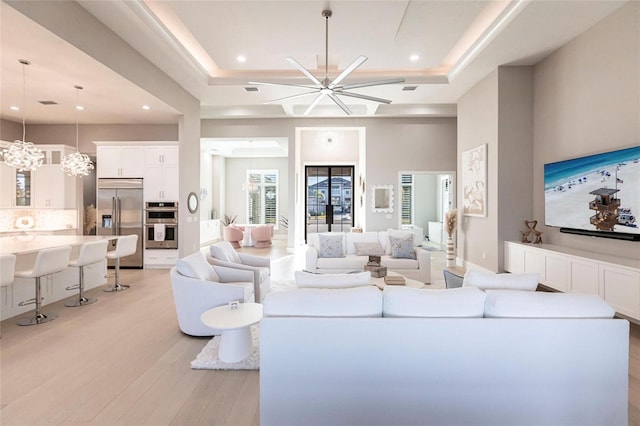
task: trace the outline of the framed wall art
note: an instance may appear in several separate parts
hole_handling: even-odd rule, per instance
[[[472,149],[462,152],[462,168],[463,190],[463,215],[470,216],[487,217],[487,181],[487,145],[484,144]]]

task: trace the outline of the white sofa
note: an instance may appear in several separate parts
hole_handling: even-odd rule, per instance
[[[629,322],[622,319],[612,319],[615,311],[597,296],[591,295],[495,290],[484,291],[471,287],[446,290],[429,290],[387,286],[382,292],[371,286],[343,289],[305,289],[270,293],[264,300],[264,317],[260,324],[260,425],[442,425],[628,425],[628,366]]]
[[[389,230],[387,231],[374,231],[359,233],[339,232],[325,233],[321,235],[342,235],[344,257],[336,257],[324,258],[320,256],[320,234],[309,234],[308,239],[308,244],[305,267],[308,272],[327,274],[346,273],[357,271],[362,271],[368,260],[368,255],[357,255],[356,243],[380,243],[384,252],[381,258],[381,266],[385,266],[389,270],[397,272],[403,275],[407,278],[416,280],[427,284],[431,282],[431,253],[419,246],[423,243],[423,237],[412,231],[399,231]],[[414,235],[415,259],[403,258],[392,258],[389,243],[389,232],[401,235]]]

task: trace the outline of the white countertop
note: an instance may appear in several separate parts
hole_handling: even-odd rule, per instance
[[[42,249],[62,246],[66,245],[75,246],[88,242],[99,240],[117,238],[117,236],[93,236],[71,235],[21,235],[17,236],[12,236],[0,237],[0,254],[23,254],[36,252]]]

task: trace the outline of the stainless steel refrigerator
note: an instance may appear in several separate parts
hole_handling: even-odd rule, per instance
[[[97,235],[127,235],[138,234],[137,249],[136,254],[121,258],[119,266],[124,267],[143,268],[143,179],[136,179],[98,178],[97,191]],[[115,240],[111,240],[109,250],[115,248]],[[108,266],[114,266],[114,261],[110,260]]]

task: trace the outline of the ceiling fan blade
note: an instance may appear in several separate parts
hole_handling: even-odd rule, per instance
[[[389,104],[393,101],[387,99],[379,98],[371,96],[358,94],[356,93],[340,91],[335,91],[334,93],[338,95],[342,95],[352,97],[358,98],[366,100],[373,101],[381,103]]]
[[[405,82],[405,78],[394,78],[392,79],[382,80],[358,83],[346,85],[341,87],[342,90],[347,90],[355,88],[375,86],[379,85],[396,84]]]
[[[319,102],[324,98],[325,94],[324,92],[320,92],[320,93],[311,104],[304,113],[303,115],[308,115]]]
[[[312,74],[292,57],[288,57],[285,59],[289,62],[311,80],[312,80],[314,84],[321,86],[322,86],[322,83]]]
[[[319,89],[309,92],[302,93],[300,94],[292,95],[276,99],[271,100],[264,102],[266,104],[279,102],[285,100],[294,99],[300,97],[307,96],[311,94],[319,93]]]
[[[350,65],[340,73],[338,77],[333,80],[328,87],[328,88],[332,89],[341,81],[368,59],[366,56],[361,55]]]
[[[332,93],[328,95],[347,115],[351,115],[352,114],[351,110],[347,107],[347,105],[342,102],[334,93]]]
[[[285,83],[281,83],[261,82],[251,81],[247,84],[258,85],[277,86],[281,86],[296,87],[310,89],[316,89],[316,87],[310,85],[292,84]]]

